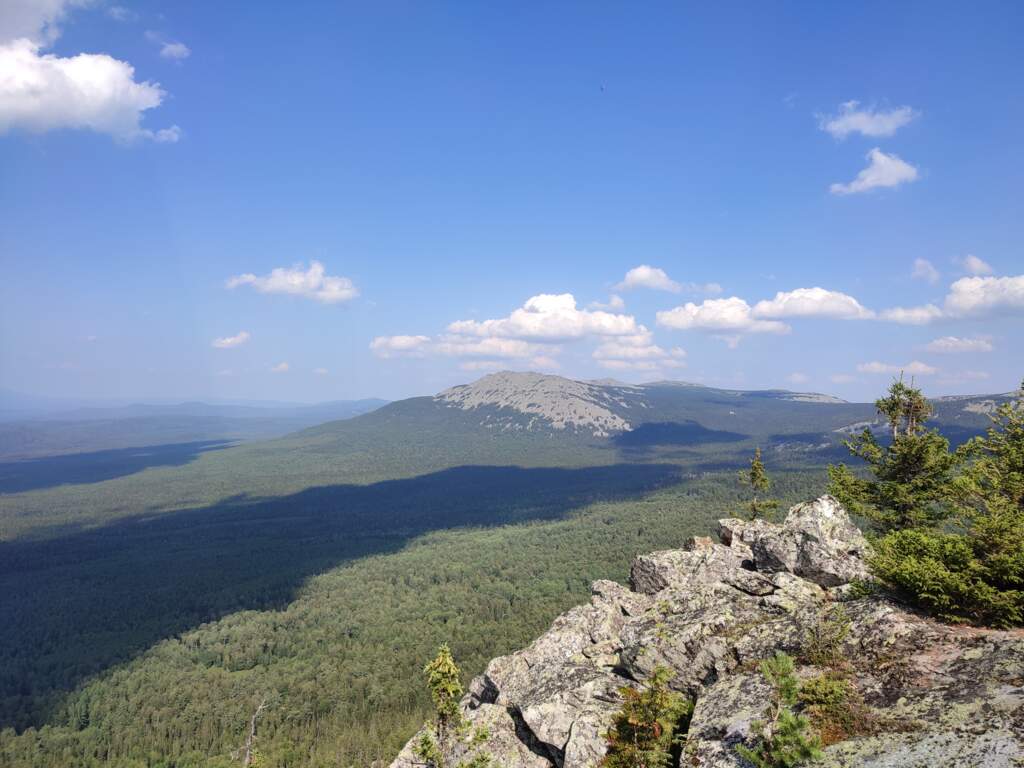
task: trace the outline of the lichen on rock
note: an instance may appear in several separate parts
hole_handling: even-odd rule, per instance
[[[672,670],[671,687],[696,701],[684,751],[684,764],[717,768],[745,766],[734,747],[752,739],[752,725],[766,710],[770,692],[756,665],[779,650],[800,659],[799,675],[806,679],[823,672],[805,657],[809,634],[847,593],[847,584],[867,578],[867,541],[835,499],[827,496],[792,508],[782,524],[725,519],[719,522],[719,542],[695,537],[683,549],[657,552],[635,559],[628,588],[606,580],[594,583],[590,603],[572,609],[555,620],[550,629],[522,651],[492,660],[461,703],[468,722],[488,727],[488,749],[496,764],[511,768],[582,768],[599,764],[606,750],[605,734],[621,704],[619,688],[642,685],[660,666]],[[875,731],[827,746],[821,765],[884,768],[903,766],[1012,766],[1024,759],[1024,634],[941,625],[880,596],[843,602],[844,630],[834,651],[851,683],[880,726]],[[407,746],[391,768],[411,768],[418,764]]]

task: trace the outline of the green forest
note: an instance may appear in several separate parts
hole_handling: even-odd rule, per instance
[[[468,677],[480,671],[488,659],[524,645],[560,612],[586,598],[591,580],[624,577],[635,553],[680,545],[689,535],[707,532],[716,518],[738,512],[742,494],[732,472],[684,475],[673,465],[643,465],[576,470],[456,469],[440,477],[366,490],[362,507],[349,503],[345,523],[317,513],[316,491],[210,521],[208,512],[185,523],[179,515],[69,539],[5,545],[4,587],[32,593],[32,602],[4,603],[3,730],[0,753],[5,765],[231,766],[255,708],[266,698],[260,731],[260,751],[272,765],[363,765],[390,758],[424,720],[430,702],[419,684],[420,667],[440,642],[448,640]],[[778,490],[788,501],[805,497],[823,485],[824,472],[781,473]]]

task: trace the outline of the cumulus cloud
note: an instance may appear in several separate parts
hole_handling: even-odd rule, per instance
[[[88,5],[91,0],[5,0],[0,18],[0,43],[23,38],[42,44],[52,44],[59,36],[61,31],[59,24],[64,21],[70,10]]]
[[[373,339],[369,346],[372,352],[378,357],[387,358],[406,355],[422,355],[425,347],[430,341],[430,337],[423,335],[396,335],[394,336],[380,336]]]
[[[321,262],[313,260],[307,270],[300,263],[288,268],[275,268],[268,275],[260,276],[250,273],[234,276],[228,279],[226,283],[227,288],[232,289],[239,286],[250,285],[260,292],[270,294],[285,294],[309,298],[323,303],[332,304],[348,301],[358,296],[359,292],[350,279],[346,277],[326,275],[325,268]]]
[[[913,361],[905,365],[894,365],[873,361],[866,363],[858,364],[857,367],[858,372],[873,374],[896,374],[903,373],[913,375],[931,375],[937,373],[938,369],[919,361]]]
[[[884,310],[879,313],[880,319],[901,324],[916,325],[925,325],[941,317],[943,313],[940,308],[932,304],[913,307],[895,307]]]
[[[282,362],[269,369],[274,373],[283,373],[289,371],[290,367],[289,362]]]
[[[945,336],[934,340],[928,343],[925,348],[930,352],[947,353],[991,352],[994,348],[990,340],[986,337],[962,338],[951,336]]]
[[[848,183],[835,183],[830,186],[830,192],[835,195],[846,195],[866,192],[878,188],[892,188],[917,179],[918,173],[917,169],[894,154],[886,154],[876,147],[867,154],[869,165],[858,174],[854,180]]]
[[[772,333],[781,334],[790,332],[789,326],[777,320],[758,319],[749,304],[741,298],[735,296],[723,299],[710,299],[698,304],[690,302],[670,310],[659,311],[656,316],[658,324],[665,327],[682,330],[691,329],[746,333]]]
[[[87,4],[84,0],[9,0],[0,16],[0,135],[14,129],[37,133],[58,129],[81,129],[106,134],[125,142],[142,139],[171,144],[181,136],[177,126],[155,130],[142,127],[144,113],[161,105],[167,93],[156,83],[136,80],[133,65],[104,54],[80,53],[67,58],[44,52],[60,35],[60,25],[71,8]]]
[[[683,289],[680,284],[670,278],[664,270],[647,265],[641,265],[628,271],[622,281],[614,287],[618,290],[628,290],[636,288],[645,288],[675,292],[679,292]]]
[[[883,137],[892,136],[900,128],[911,122],[920,114],[907,105],[889,110],[879,110],[872,108],[861,108],[859,101],[849,101],[840,105],[838,114],[820,117],[820,128],[838,139],[844,139],[852,133],[859,133],[864,136],[873,137]]]
[[[632,336],[618,337],[603,341],[593,352],[592,356],[602,367],[615,370],[642,370],[649,371],[661,368],[678,368],[684,366],[685,351],[678,347],[666,350],[654,343],[652,335],[645,327],[640,326],[640,332]]]
[[[800,288],[787,292],[778,292],[774,299],[757,302],[753,309],[753,316],[760,318],[805,317],[825,317],[845,319],[866,319],[872,317],[873,313],[861,305],[855,298],[841,292],[828,290],[818,287]]]
[[[23,38],[0,44],[0,135],[14,128],[36,133],[63,128],[92,130],[125,141],[148,139],[164,143],[174,142],[181,136],[178,126],[152,131],[141,126],[143,113],[160,105],[166,94],[158,83],[135,81],[133,66],[104,54],[79,54],[70,58],[41,53],[39,44]]]
[[[926,281],[930,283],[934,283],[938,281],[940,277],[940,273],[929,260],[922,258],[915,259],[912,274],[912,278]]]
[[[578,309],[573,294],[541,294],[531,298],[520,308],[513,311],[508,317],[481,321],[467,320],[453,322],[448,327],[448,332],[462,336],[494,337],[552,341],[577,339],[589,336],[610,336],[631,335],[638,332],[638,324],[633,316],[598,310]]]
[[[991,275],[993,271],[992,267],[986,262],[977,256],[969,254],[962,258],[957,260],[962,267],[968,274],[976,276],[982,276]]]
[[[976,316],[989,313],[1024,310],[1024,275],[1003,277],[967,277],[959,279],[952,284],[945,300],[944,306],[947,314],[956,317]]]
[[[720,294],[723,288],[717,283],[707,283],[703,284],[691,282],[681,283],[671,279],[664,270],[647,265],[641,265],[628,271],[622,281],[615,286],[616,290],[629,290],[637,288],[645,288],[676,293],[700,293],[712,295]]]
[[[236,347],[245,343],[251,338],[250,333],[244,330],[233,336],[215,338],[211,345],[215,348],[224,349]]]

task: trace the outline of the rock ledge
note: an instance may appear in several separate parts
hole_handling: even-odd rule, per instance
[[[819,765],[883,768],[955,766],[1008,767],[1024,764],[1024,633],[949,627],[924,618],[880,597],[845,600],[851,582],[867,578],[867,542],[835,499],[827,496],[792,507],[782,525],[729,519],[719,521],[719,543],[707,538],[692,538],[685,548],[639,556],[632,565],[629,588],[607,581],[594,582],[591,603],[568,610],[525,650],[492,660],[461,703],[468,720],[489,732],[487,751],[504,768],[580,768],[598,765],[605,752],[604,734],[620,704],[619,687],[641,685],[658,666],[673,670],[672,686],[696,701],[683,764],[719,768],[747,766],[732,747],[749,736],[751,723],[765,712],[769,692],[755,664],[780,649],[799,658],[811,631],[839,600],[851,622],[842,649],[859,693],[887,727],[879,733],[830,745]],[[422,766],[410,749],[415,737],[392,764],[392,768]],[[806,664],[798,670],[804,678],[822,671]]]

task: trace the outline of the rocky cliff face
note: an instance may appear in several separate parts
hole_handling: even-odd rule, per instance
[[[673,670],[672,687],[696,701],[681,764],[719,768],[746,766],[734,746],[752,741],[752,725],[767,709],[770,692],[757,663],[780,650],[796,657],[801,679],[810,679],[824,670],[811,663],[808,645],[841,604],[845,628],[834,650],[874,727],[828,746],[821,766],[915,767],[1024,765],[1024,633],[942,626],[881,597],[858,597],[850,584],[867,576],[864,559],[868,544],[837,502],[828,496],[792,508],[783,524],[720,520],[719,542],[696,537],[684,549],[658,552],[637,558],[632,567],[630,589],[606,580],[594,583],[591,603],[568,611],[528,648],[491,662],[461,703],[469,721],[488,730],[487,752],[505,768],[579,768],[598,765],[605,752],[604,734],[621,703],[620,687],[641,685],[659,665]],[[422,766],[407,745],[391,768]]]

